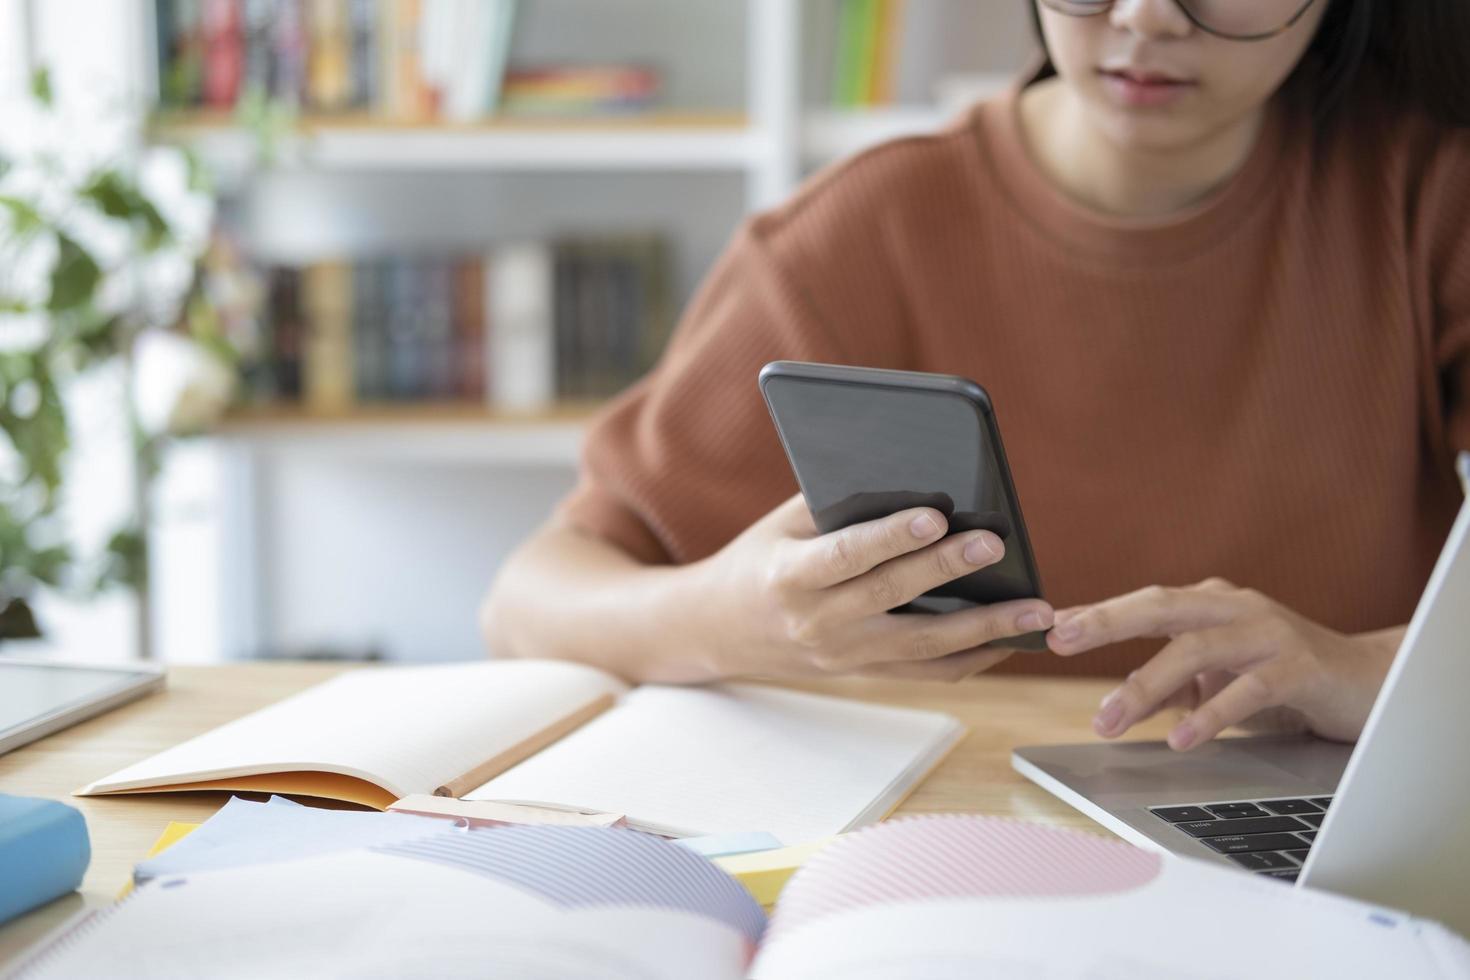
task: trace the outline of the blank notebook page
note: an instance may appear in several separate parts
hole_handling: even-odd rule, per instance
[[[625,685],[598,671],[577,664],[537,661],[494,661],[478,663],[354,670],[150,757],[88,787],[91,792],[130,788],[155,783],[317,768],[365,777],[397,795],[425,793],[528,738],[551,722],[604,695],[620,694]]]
[[[957,721],[944,714],[868,704],[751,685],[727,685],[707,688],[642,687],[628,694],[620,705],[549,748],[467,794],[464,799],[535,803],[626,815],[637,828],[677,836],[764,830],[790,844],[843,832],[861,819],[882,817],[870,812],[876,802],[894,804],[963,733]]]

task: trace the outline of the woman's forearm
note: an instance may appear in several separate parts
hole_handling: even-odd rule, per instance
[[[480,609],[481,631],[491,655],[565,659],[583,662],[636,682],[689,683],[713,679],[719,675],[710,646],[710,628],[700,623],[701,566],[645,566],[606,542],[566,524],[553,522],[540,530],[507,559]]]

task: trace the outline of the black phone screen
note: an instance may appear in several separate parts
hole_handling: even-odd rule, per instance
[[[784,364],[763,374],[761,387],[818,530],[824,533],[917,506],[933,506],[948,517],[950,534],[983,528],[994,531],[1007,545],[1003,561],[934,590],[910,605],[913,611],[942,612],[974,604],[1040,596],[1039,581],[993,417],[981,388],[957,378],[951,390],[931,390],[905,385],[905,377],[921,383],[936,376],[862,369],[823,368],[850,377],[850,381],[800,376],[802,365]]]

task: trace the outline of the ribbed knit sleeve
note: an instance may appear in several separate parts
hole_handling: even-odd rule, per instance
[[[592,425],[583,456],[580,485],[560,508],[561,517],[614,543],[646,563],[689,562],[714,552],[798,489],[758,389],[758,372],[769,360],[786,359],[852,363],[864,361],[866,350],[840,341],[815,307],[812,290],[793,281],[777,256],[771,238],[781,233],[778,215],[751,220],[741,228],[688,307],[663,358],[650,374],[611,406]]]

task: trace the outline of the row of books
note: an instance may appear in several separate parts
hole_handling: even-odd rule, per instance
[[[603,399],[616,394],[648,370],[661,352],[672,324],[669,249],[663,237],[651,234],[505,245],[483,254],[398,256],[272,268],[266,272],[266,297],[257,337],[243,358],[247,399],[258,404],[297,404],[316,412],[339,413],[359,404],[416,402],[479,403],[507,411],[541,411],[559,402]]]
[[[1009,68],[998,72],[977,67],[976,52],[990,52],[980,62],[1004,63],[1013,59],[1012,52],[1028,50],[1026,13],[1005,12],[1000,5],[962,0],[811,0],[804,9],[805,59],[808,66],[804,84],[825,103],[837,109],[861,109],[899,104],[956,108],[992,93],[998,80],[1008,79]]]
[[[322,113],[369,113],[400,120],[473,120],[495,112],[547,114],[618,112],[650,108],[658,99],[661,79],[657,71],[640,65],[546,65],[507,70],[518,0],[155,0],[160,101],[169,108],[233,109],[244,99],[260,97]]]

